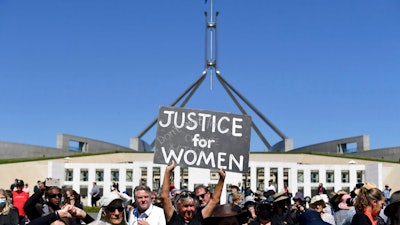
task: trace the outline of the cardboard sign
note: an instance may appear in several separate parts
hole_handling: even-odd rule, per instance
[[[251,116],[183,108],[161,107],[159,111],[157,133],[155,146],[154,163],[161,164],[169,164],[173,159],[178,166],[196,167],[214,169],[222,168],[228,171],[244,173],[248,171],[251,120]]]

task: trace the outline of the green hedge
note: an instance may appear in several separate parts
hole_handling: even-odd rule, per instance
[[[100,208],[101,207],[97,207],[85,206],[84,209],[85,212],[95,212],[95,213],[99,212]]]

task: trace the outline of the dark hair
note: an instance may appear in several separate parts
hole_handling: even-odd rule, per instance
[[[50,190],[57,189],[61,192],[63,190],[59,187],[57,186],[49,186],[51,187],[47,187],[45,191],[45,197],[47,198],[48,197],[48,193]]]
[[[134,189],[134,193],[133,191],[134,198],[136,196],[136,192],[142,190],[143,190],[150,194],[151,196],[151,191],[150,187],[149,187],[145,185],[139,185],[138,187],[137,185]]]
[[[196,193],[198,189],[202,188],[207,192],[205,193],[209,192],[209,188],[206,186],[202,184],[201,184],[197,186],[196,186],[194,190]]]
[[[70,192],[71,193],[69,194],[74,196],[75,204],[80,204],[81,202],[81,198],[80,194],[75,191],[74,189],[70,188],[69,188],[65,190],[65,199],[68,204],[70,201],[71,200],[67,197],[66,192]]]

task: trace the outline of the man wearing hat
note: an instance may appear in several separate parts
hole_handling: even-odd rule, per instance
[[[391,202],[389,205],[388,204],[384,210],[384,214],[389,218],[389,223],[387,224],[394,225],[400,225],[400,191],[395,191],[391,196]]]
[[[325,201],[321,195],[317,195],[313,197],[312,198],[310,204],[310,208],[320,213],[322,220],[330,224],[335,225],[335,221],[333,215],[330,213],[325,212],[324,210],[327,206]]]
[[[296,192],[295,196],[292,198],[294,202],[291,207],[290,214],[290,216],[294,224],[298,224],[298,219],[300,215],[304,212],[305,212],[306,208],[305,199],[302,192]]]
[[[227,199],[227,203],[231,203],[232,205],[233,201],[233,195],[234,193],[238,193],[239,189],[239,187],[235,185],[231,185],[230,188],[231,188],[231,192],[228,196]]]
[[[279,222],[279,224],[293,224],[293,222],[290,216],[290,210],[287,202],[288,197],[285,192],[279,192],[281,193],[276,193],[273,197],[272,209],[273,213],[272,220]]]
[[[386,183],[385,188],[383,191],[385,197],[386,205],[389,205],[390,203],[390,198],[391,200],[390,196],[391,188],[390,189],[389,184],[388,186]]]
[[[25,225],[25,216],[24,205],[28,199],[29,198],[29,194],[23,191],[24,185],[24,181],[22,180],[17,180],[15,186],[16,184],[16,190],[12,191],[13,205],[18,209],[19,221],[19,225]]]
[[[99,204],[101,208],[98,215],[97,220],[103,221],[110,224],[115,225],[126,225],[128,224],[126,220],[124,202],[123,198],[117,193],[115,192],[108,193],[110,194],[104,196],[99,200]]]

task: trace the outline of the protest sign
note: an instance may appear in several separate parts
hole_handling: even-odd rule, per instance
[[[154,163],[161,164],[169,164],[173,159],[177,165],[183,166],[216,169],[222,168],[228,171],[238,172],[243,173],[248,171],[251,120],[250,116],[244,115],[183,108],[165,107],[160,107],[157,125],[157,132],[155,146]]]

